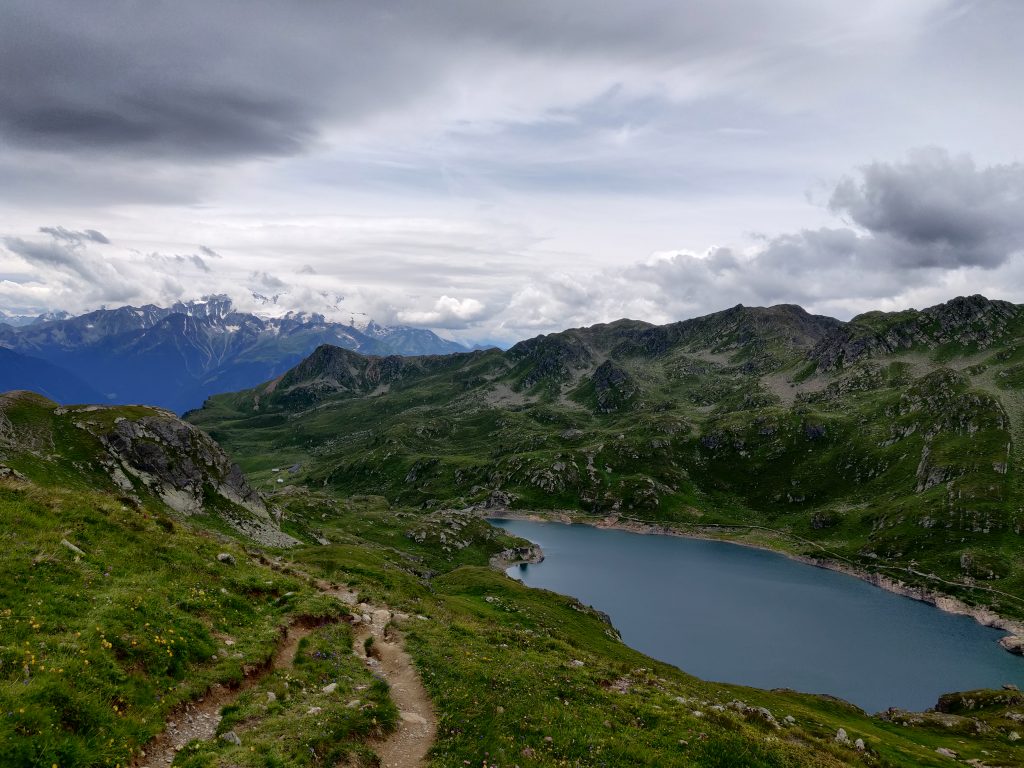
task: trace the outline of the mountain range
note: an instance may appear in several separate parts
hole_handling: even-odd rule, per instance
[[[17,354],[18,366],[5,366],[0,379],[6,389],[33,389],[61,402],[148,403],[179,412],[198,406],[211,394],[242,389],[288,370],[319,345],[327,343],[370,354],[431,354],[464,351],[466,347],[443,339],[428,330],[401,326],[389,327],[370,322],[360,327],[327,321],[321,314],[289,313],[279,317],[264,317],[237,310],[226,296],[215,296],[162,308],[154,305],[101,309],[74,317],[63,313],[43,315],[29,322],[25,317],[11,318],[16,324],[0,322],[0,346],[10,361]]]

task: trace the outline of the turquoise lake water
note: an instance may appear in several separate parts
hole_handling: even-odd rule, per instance
[[[918,711],[933,706],[941,693],[1014,683],[1024,689],[1024,660],[1001,649],[996,641],[1007,633],[978,625],[973,619],[944,613],[931,606],[884,591],[852,577],[799,563],[774,553],[726,543],[598,529],[588,526],[513,520],[491,520],[493,524],[542,546],[546,559],[540,564],[511,567],[507,573],[529,585],[570,595],[608,614],[628,645],[704,679],[769,688],[785,688],[839,696],[873,713],[894,706]]]

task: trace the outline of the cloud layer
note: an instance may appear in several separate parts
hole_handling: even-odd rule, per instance
[[[251,269],[203,244],[190,253],[171,254],[127,249],[98,231],[45,225],[33,239],[4,238],[8,277],[0,283],[0,297],[17,310],[49,291],[51,306],[80,309],[101,304],[167,302],[199,295],[196,291],[229,293],[241,306],[269,313],[298,309],[323,312],[337,319],[369,319],[443,329],[468,339],[509,341],[540,332],[628,317],[664,322],[714,311],[735,304],[799,303],[813,310],[847,316],[872,307],[894,308],[942,300],[952,294],[978,290],[1002,296],[1024,276],[1024,164],[979,167],[969,158],[929,148],[894,163],[872,163],[839,180],[829,197],[828,209],[849,223],[764,237],[745,252],[719,246],[700,253],[678,250],[602,271],[536,271],[507,263],[466,275],[464,266],[439,264],[432,258],[428,222],[405,223],[410,232],[402,236],[399,222],[353,222],[336,231],[358,236],[358,251],[383,250],[401,262],[422,292],[411,293],[406,286],[364,286],[373,276],[372,262],[364,275],[338,275],[329,250],[315,268],[308,264]],[[486,252],[480,241],[490,233],[463,231],[463,252]],[[459,278],[464,278],[468,296],[437,292]],[[490,269],[517,277],[493,286]],[[303,250],[316,255],[312,243]]]
[[[162,302],[223,290],[254,306],[319,311],[434,327],[470,340],[500,340],[623,316],[665,321],[735,305],[791,301],[841,315],[876,306],[896,308],[978,290],[1017,299],[1022,224],[1021,126],[1024,102],[1014,97],[1024,56],[1015,32],[1024,21],[1021,4],[964,0],[869,0],[856,5],[795,0],[728,0],[706,5],[647,0],[608,0],[598,13],[584,0],[498,4],[470,0],[276,3],[270,0],[146,3],[11,0],[0,9],[0,257],[0,310],[85,309],[103,304]]]

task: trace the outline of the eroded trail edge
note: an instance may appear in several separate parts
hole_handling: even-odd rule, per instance
[[[407,615],[392,612],[389,608],[358,602],[357,594],[346,588],[319,581],[315,584],[320,591],[341,601],[353,611],[353,650],[371,670],[389,683],[391,696],[400,716],[396,730],[385,738],[369,743],[380,758],[382,768],[423,768],[436,735],[437,719],[429,696],[393,622],[408,619]],[[294,663],[300,641],[315,629],[300,622],[288,627],[272,659],[261,671],[250,676],[237,688],[216,685],[201,698],[186,704],[169,717],[164,730],[147,744],[142,752],[131,764],[132,768],[164,768],[172,763],[177,753],[194,740],[209,740],[215,738],[223,709],[270,672],[291,667]],[[372,637],[368,653],[366,641]]]
[[[371,669],[381,675],[389,684],[391,697],[399,711],[399,721],[396,730],[386,738],[371,745],[380,758],[382,768],[419,768],[427,764],[427,757],[436,736],[437,720],[431,700],[409,654],[405,649],[400,633],[393,625],[393,620],[408,620],[409,616],[363,603],[354,606],[360,619],[354,626],[354,650]],[[317,587],[351,605],[355,598],[351,592],[320,583]],[[373,641],[367,651],[366,640],[372,637]]]

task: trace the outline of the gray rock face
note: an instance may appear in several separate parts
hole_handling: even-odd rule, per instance
[[[637,392],[637,388],[628,373],[624,369],[607,359],[595,371],[592,378],[599,411],[603,413],[609,413],[623,408],[626,404]]]
[[[113,459],[110,471],[116,482],[123,486],[131,484],[129,477],[141,483],[177,512],[187,515],[212,512],[220,515],[235,529],[266,546],[292,546],[297,541],[281,531],[269,512],[261,496],[249,484],[241,470],[207,434],[167,412],[135,419],[118,418],[110,431],[97,435]],[[211,500],[216,509],[210,510]]]
[[[250,486],[238,466],[230,461],[215,442],[195,427],[169,415],[148,417],[137,420],[117,419],[112,432],[105,436],[106,445],[116,457],[133,468],[172,488],[189,491],[193,496],[198,495],[205,483],[216,480],[218,492],[236,503],[266,514],[266,507],[256,491]]]
[[[220,738],[224,741],[228,743],[232,744],[236,746],[240,746],[242,742],[239,736],[234,732],[236,731],[231,730],[221,735]]]
[[[0,479],[8,479],[23,480],[25,479],[23,474],[9,467],[0,464]]]

